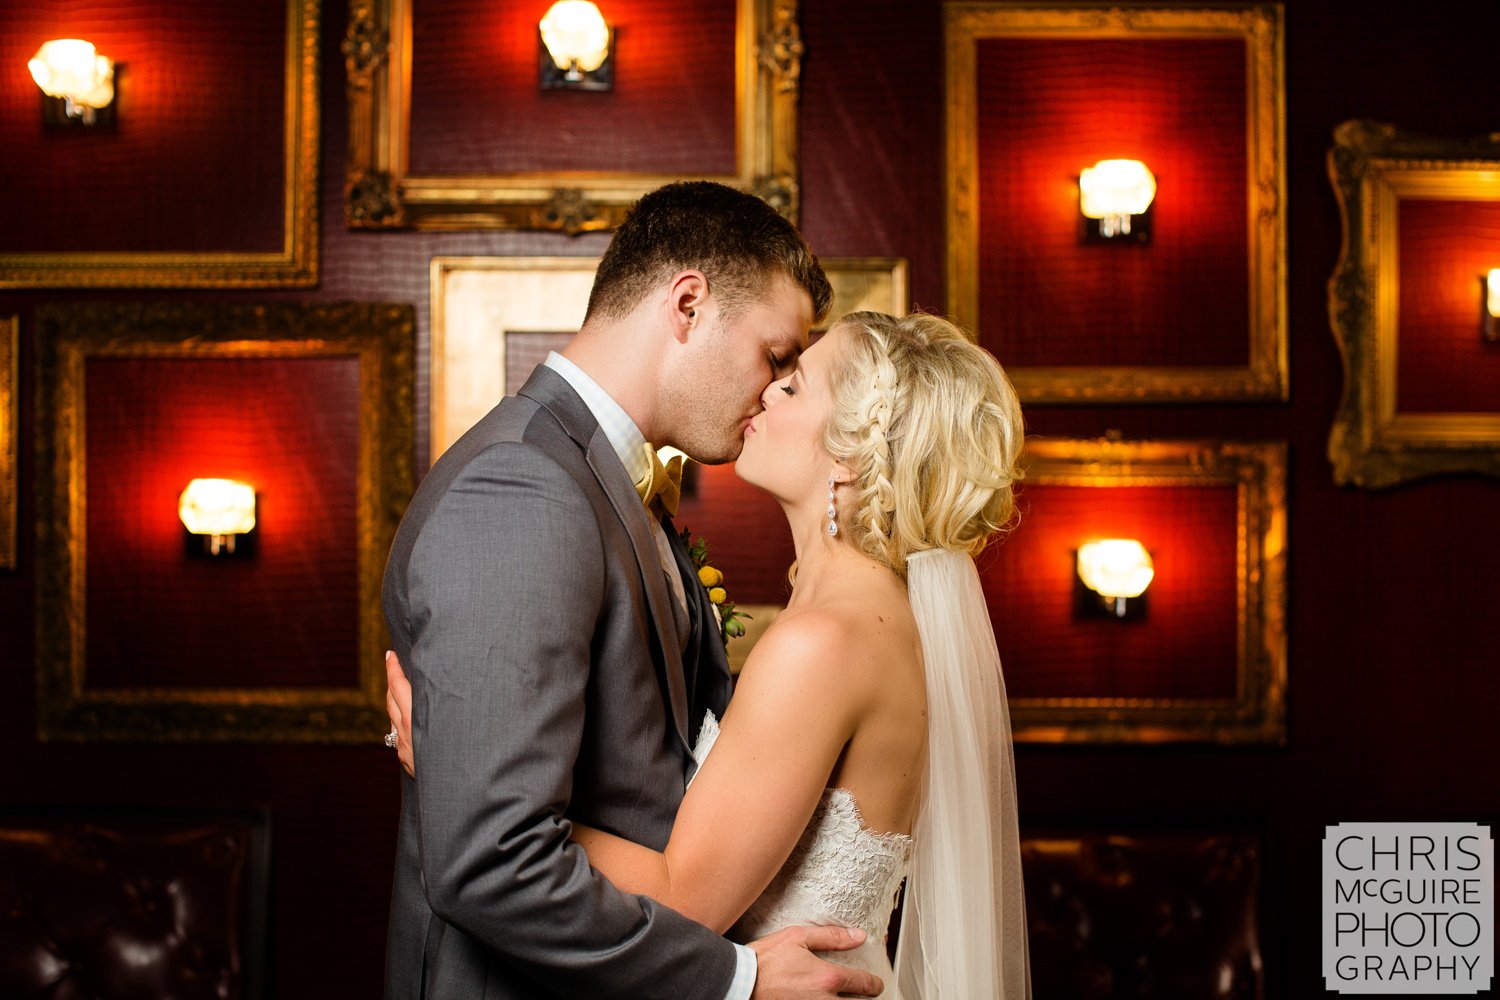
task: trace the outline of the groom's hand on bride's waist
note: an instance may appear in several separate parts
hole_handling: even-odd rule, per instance
[[[849,951],[863,943],[866,936],[863,930],[824,926],[795,926],[786,928],[753,942],[750,946],[756,953],[758,969],[752,1000],[829,1000],[841,996],[876,997],[883,991],[883,984],[879,977],[861,970],[847,968],[818,959],[812,952]]]

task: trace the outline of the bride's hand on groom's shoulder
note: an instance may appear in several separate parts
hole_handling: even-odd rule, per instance
[[[824,1000],[842,996],[875,997],[881,993],[884,985],[878,977],[865,971],[838,966],[818,958],[812,953],[849,950],[863,943],[866,935],[862,930],[828,926],[793,926],[759,939],[749,946],[756,952],[758,969],[752,1000]]]

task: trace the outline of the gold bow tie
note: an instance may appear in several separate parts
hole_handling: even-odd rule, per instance
[[[643,503],[649,509],[658,503],[668,517],[675,516],[680,499],[684,455],[674,453],[664,465],[655,449],[648,442],[645,446],[648,463],[648,473],[634,485]]]

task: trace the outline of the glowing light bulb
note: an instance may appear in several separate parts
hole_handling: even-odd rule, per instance
[[[254,489],[247,484],[230,480],[206,478],[192,480],[180,496],[178,514],[189,533],[207,536],[210,554],[235,551],[234,536],[249,533],[256,525],[255,509],[256,501]]]
[[[1100,161],[1080,174],[1080,208],[1084,217],[1101,220],[1100,235],[1107,237],[1130,234],[1132,217],[1145,213],[1154,199],[1157,188],[1156,180],[1150,170],[1140,161],[1119,159]]]
[[[555,64],[571,77],[595,71],[604,63],[609,51],[609,30],[597,6],[587,0],[560,0],[551,6],[540,22],[541,36]]]
[[[1107,598],[1114,599],[1139,597],[1155,578],[1152,558],[1139,541],[1131,539],[1107,539],[1080,545],[1077,556],[1077,571],[1086,586]]]
[[[112,60],[97,54],[94,44],[78,39],[56,39],[44,43],[28,64],[33,79],[48,96],[62,98],[82,108],[99,109],[111,104],[114,96],[114,65]]]

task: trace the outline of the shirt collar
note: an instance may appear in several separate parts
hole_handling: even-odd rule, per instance
[[[645,478],[650,470],[645,451],[646,440],[635,423],[626,412],[595,380],[570,360],[555,352],[549,352],[544,364],[566,380],[579,395],[596,419],[632,481],[637,482]]]

